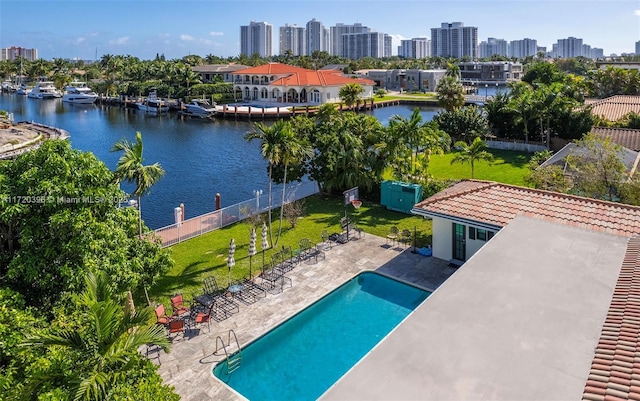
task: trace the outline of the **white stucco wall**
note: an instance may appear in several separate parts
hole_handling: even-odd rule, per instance
[[[453,222],[450,220],[434,217],[433,220],[433,231],[432,244],[433,256],[444,260],[448,260],[452,259],[452,243],[453,239],[452,232]],[[465,224],[466,247],[465,254],[467,261],[474,254],[480,250],[488,241],[469,238],[469,226]],[[490,231],[497,232],[492,230],[486,230]]]
[[[452,223],[450,220],[434,217],[432,227],[433,232],[432,241],[432,249],[434,257],[445,260],[450,260],[452,257]]]

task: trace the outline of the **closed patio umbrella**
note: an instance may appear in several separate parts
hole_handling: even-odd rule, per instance
[[[230,277],[231,268],[236,265],[235,264],[234,254],[235,252],[235,242],[233,238],[230,240],[230,244],[229,246],[227,263],[228,269],[228,282],[229,286],[231,284]]]
[[[252,227],[250,235],[250,241],[249,245],[248,252],[250,259],[250,273],[249,277],[251,281],[253,279],[252,274],[252,258],[256,253],[256,241],[257,237],[256,234],[255,227]]]
[[[264,266],[264,252],[269,246],[267,238],[267,228],[266,223],[263,222],[262,229],[262,241],[261,246],[262,250],[263,264]]]

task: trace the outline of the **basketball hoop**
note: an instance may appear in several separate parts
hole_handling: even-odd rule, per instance
[[[361,207],[362,203],[362,201],[357,199],[353,200],[352,199],[351,203],[354,207],[355,209],[359,209]]]

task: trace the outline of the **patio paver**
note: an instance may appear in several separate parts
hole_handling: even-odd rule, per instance
[[[237,400],[244,399],[213,376],[212,370],[216,363],[224,359],[224,355],[214,355],[217,335],[226,341],[228,330],[233,329],[238,337],[239,343],[243,347],[333,290],[362,271],[377,271],[433,291],[448,278],[456,269],[449,267],[447,261],[412,253],[412,248],[405,249],[401,246],[394,247],[387,244],[385,238],[366,234],[359,238],[325,251],[326,257],[314,263],[303,262],[286,275],[294,281],[292,287],[277,295],[269,295],[250,305],[240,304],[240,312],[223,321],[211,323],[211,331],[191,330],[174,342],[170,354],[160,352],[157,358],[155,353],[149,358],[156,363],[160,362],[159,372],[165,383],[174,386],[182,400],[189,401],[212,399],[223,400]]]

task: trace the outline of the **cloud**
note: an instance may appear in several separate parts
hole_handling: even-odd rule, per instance
[[[75,41],[76,44],[80,44],[83,43],[86,39],[83,37],[79,37],[81,38],[77,38]]]
[[[192,41],[196,40],[195,38],[189,35],[185,34],[181,34],[180,37],[181,40],[186,41]]]
[[[634,10],[634,15],[636,16],[640,16],[640,10]]]
[[[109,41],[109,44],[122,45],[128,43],[128,42],[130,38],[127,36],[123,37],[121,37],[114,40]]]
[[[212,31],[211,33],[210,31],[210,36],[224,36],[224,32],[218,32]]]

